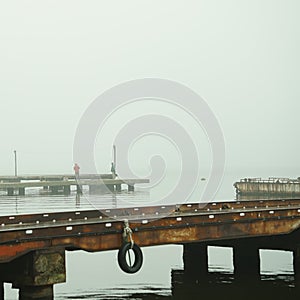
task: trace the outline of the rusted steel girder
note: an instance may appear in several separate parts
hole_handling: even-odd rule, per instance
[[[291,207],[300,205],[300,198],[298,199],[286,199],[264,200],[222,201],[224,202],[204,202],[191,204],[159,206],[139,207],[95,210],[62,212],[48,213],[48,212],[36,214],[14,215],[0,216],[0,224],[8,225],[13,224],[17,225],[29,223],[44,222],[52,222],[53,220],[60,221],[68,221],[69,219],[81,221],[84,219],[98,218],[110,216],[123,217],[127,216],[129,217],[143,215],[141,214],[147,215],[156,214],[160,218],[175,212],[192,212],[196,210],[200,212],[213,211],[226,211],[230,209],[234,210],[238,209],[263,208],[268,208]]]
[[[0,263],[9,261],[32,250],[45,249],[53,247],[60,247],[71,250],[82,249],[88,251],[100,251],[117,249],[122,245],[123,220],[128,218],[133,234],[133,239],[140,246],[148,246],[166,244],[174,244],[231,239],[288,234],[299,228],[300,224],[300,201],[288,202],[284,205],[276,200],[271,202],[265,201],[251,201],[250,208],[245,206],[248,201],[224,203],[213,203],[203,207],[198,204],[189,204],[178,206],[166,206],[139,208],[129,208],[112,210],[105,212],[111,216],[106,216],[98,211],[92,211],[76,213],[33,215],[9,217],[2,217],[0,231]],[[15,221],[10,223],[4,223],[4,218],[8,221]],[[53,219],[54,215],[58,219]]]

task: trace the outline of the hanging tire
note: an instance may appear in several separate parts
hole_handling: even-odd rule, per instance
[[[139,271],[142,265],[143,261],[143,255],[141,250],[139,246],[135,244],[133,244],[133,248],[131,242],[127,242],[122,245],[118,252],[118,263],[120,267],[124,272],[133,274]],[[131,251],[134,255],[134,260],[133,265],[131,262]],[[127,259],[128,256],[128,261]]]

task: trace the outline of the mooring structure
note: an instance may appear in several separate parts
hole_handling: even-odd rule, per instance
[[[125,179],[121,178],[117,178],[112,174],[82,174],[77,178],[75,175],[65,174],[59,175],[35,175],[13,176],[0,176],[0,190],[6,191],[8,196],[18,195],[23,196],[28,188],[42,188],[42,193],[46,194],[57,194],[61,193],[68,196],[71,192],[71,187],[74,186],[79,194],[84,186],[88,187],[90,193],[95,193],[103,191],[121,191],[123,185],[127,186],[128,191],[134,191],[135,185],[149,182],[149,179],[145,179],[129,178]]]
[[[125,251],[124,245],[132,244],[136,245],[141,249],[148,246],[171,244],[183,245],[183,258],[185,271],[192,276],[204,277],[208,274],[207,246],[229,246],[234,248],[234,271],[236,280],[256,280],[259,276],[259,249],[280,249],[294,251],[294,271],[298,275],[300,264],[300,234],[299,230],[300,222],[300,199],[279,199],[281,200],[235,201],[159,206],[137,207],[113,209],[36,214],[0,216],[0,282],[11,282],[13,287],[19,289],[19,299],[53,299],[53,285],[66,281],[65,251],[83,250],[92,252],[121,249]],[[138,271],[140,266],[126,267],[126,261],[121,262],[128,273]],[[138,261],[141,265],[140,253],[136,251]],[[3,283],[1,293],[3,299]],[[127,251],[132,247],[128,246]]]

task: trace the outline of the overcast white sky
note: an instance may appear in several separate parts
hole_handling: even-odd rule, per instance
[[[0,6],[0,129],[0,175],[13,174],[13,149],[17,150],[19,161],[19,173],[51,173],[72,172],[73,158],[73,138],[80,118],[88,106],[98,95],[115,85],[128,80],[147,77],[165,78],[181,82],[195,91],[206,100],[219,120],[224,133],[226,145],[226,171],[230,172],[240,167],[245,175],[259,175],[261,169],[270,171],[270,176],[299,176],[300,150],[299,134],[300,90],[300,21],[299,16],[300,4],[299,0],[259,0],[139,1],[45,1],[1,1]]]

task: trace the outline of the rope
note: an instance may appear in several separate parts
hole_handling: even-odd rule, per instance
[[[133,248],[134,244],[134,242],[132,236],[133,233],[131,228],[129,226],[129,222],[126,218],[124,221],[124,225],[123,238],[125,242],[128,241],[128,236],[129,238],[129,240],[131,244],[131,249]]]

